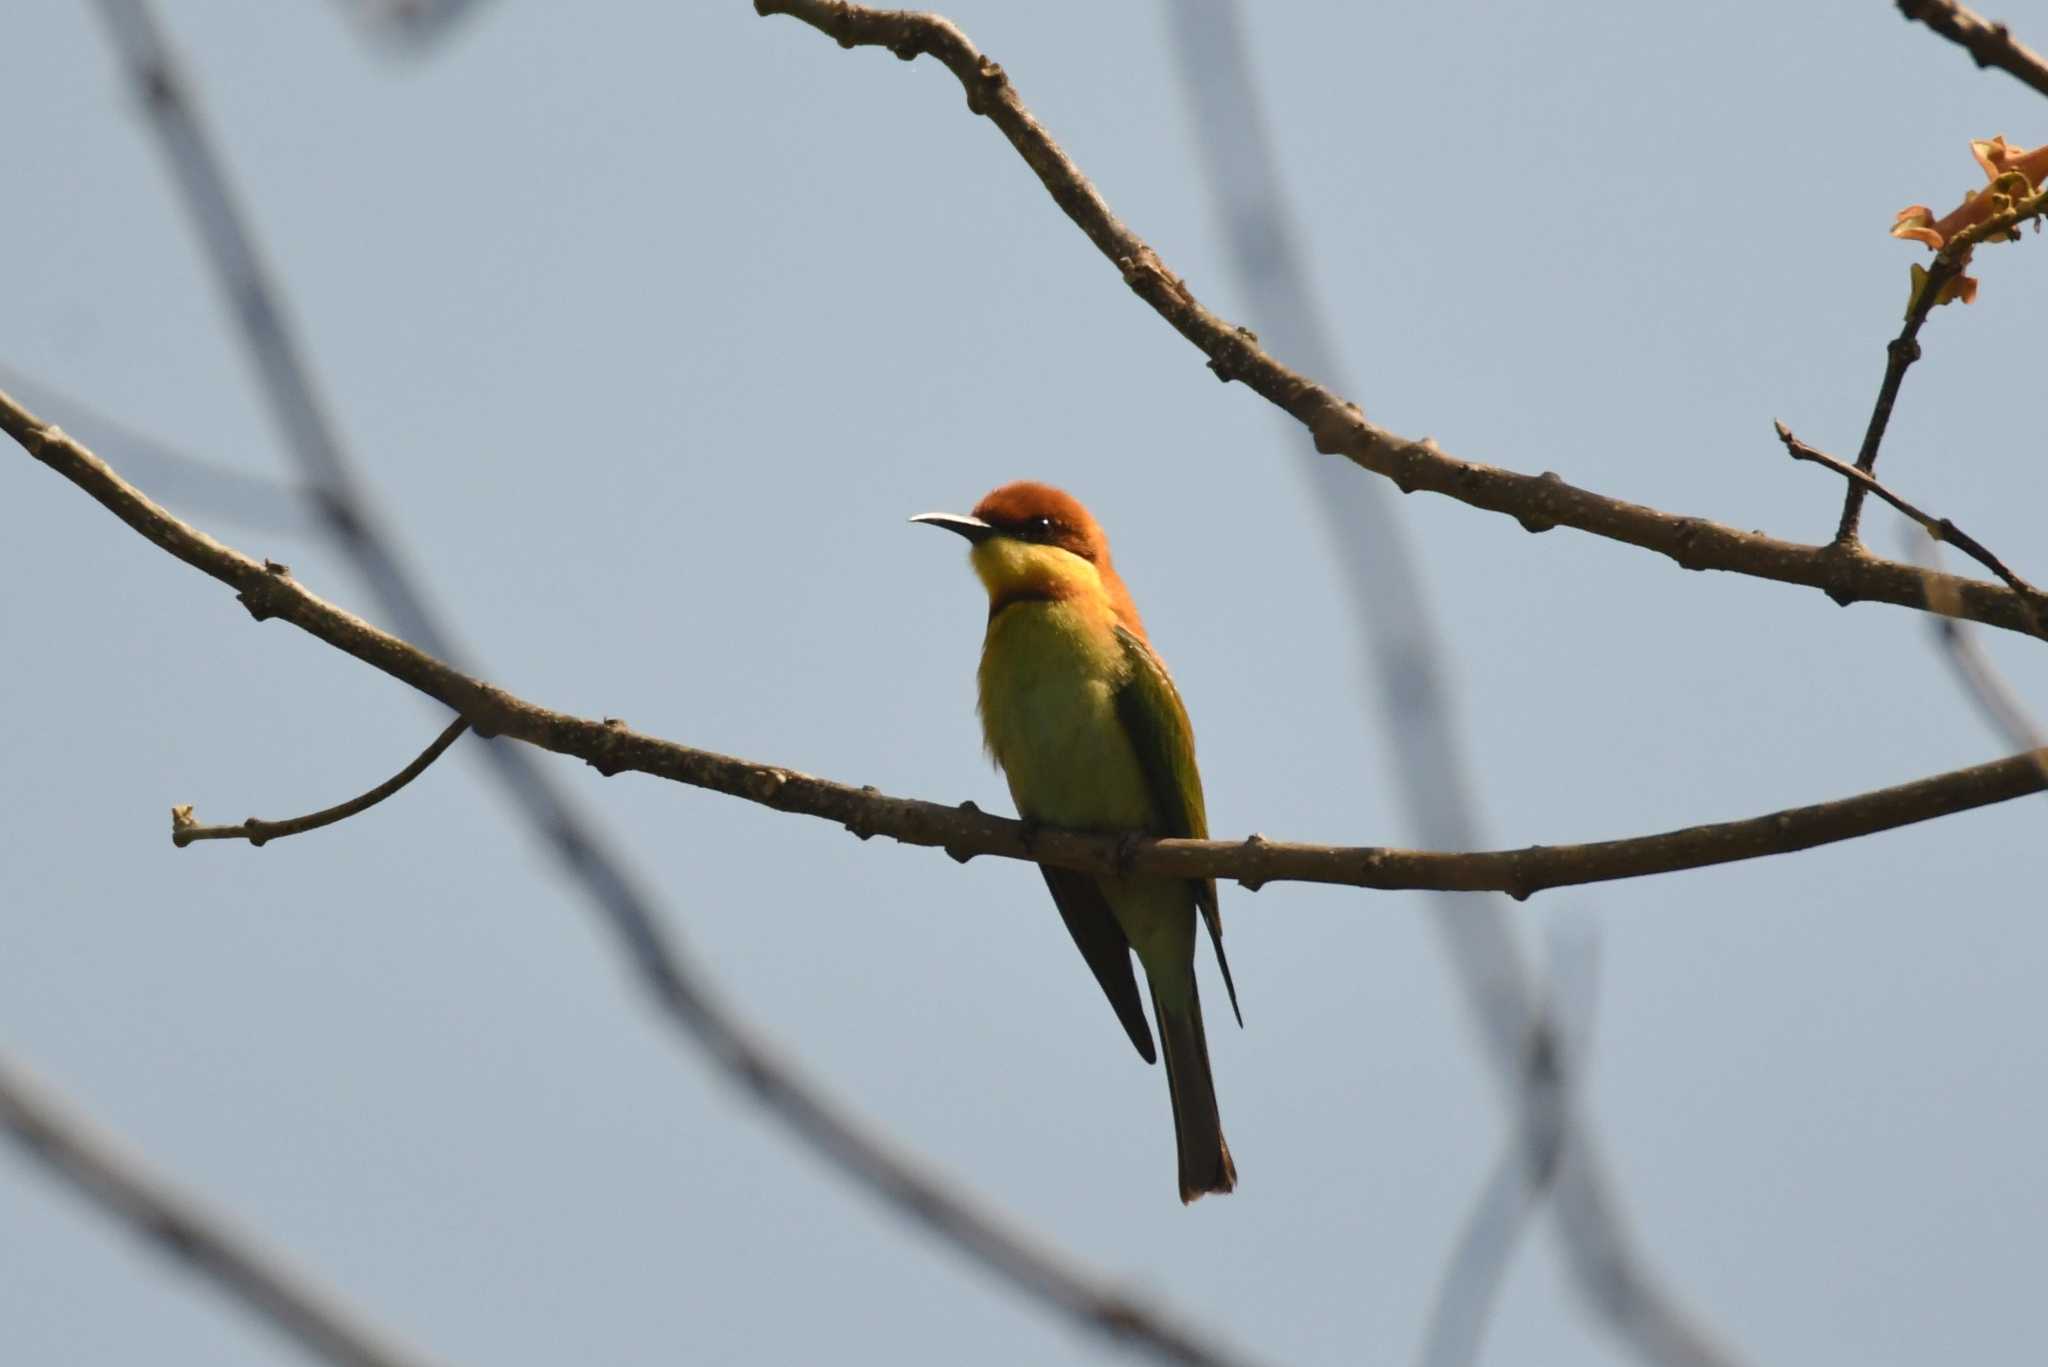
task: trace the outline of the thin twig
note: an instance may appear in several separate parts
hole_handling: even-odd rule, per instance
[[[1897,0],[1898,8],[1908,21],[1917,21],[1965,48],[1980,68],[1995,67],[2005,71],[2040,93],[2048,96],[2048,61],[2014,39],[2004,23],[1990,21],[1952,0]]]
[[[1366,420],[1357,406],[1271,357],[1250,331],[1233,325],[1199,303],[1150,246],[1126,227],[1021,101],[1000,66],[985,56],[948,20],[929,14],[877,10],[832,0],[754,0],[757,13],[790,15],[846,46],[882,47],[905,59],[928,53],[948,67],[967,93],[969,112],[985,114],[1013,145],[1059,206],[1119,271],[1128,286],[1205,355],[1218,378],[1242,382],[1307,427],[1319,452],[1341,455],[1411,491],[1437,492],[1473,507],[1514,517],[1532,533],[1565,526],[1665,555],[1686,569],[1727,571],[1824,590],[1836,603],[1875,601],[1920,608],[1925,597],[1915,568],[1871,556],[1857,548],[1793,543],[1600,495],[1571,485],[1554,473],[1531,475],[1452,457],[1428,439],[1404,439]],[[1956,600],[1960,615],[2008,630],[2030,631],[2022,603],[2004,586],[1962,581]]]
[[[2048,605],[2048,597],[2005,565],[2003,561],[1946,517],[1934,518],[1889,489],[1867,470],[1841,461],[1796,437],[1783,422],[1774,422],[1776,432],[1793,460],[1817,463],[1843,477],[1851,486],[1874,494],[1923,528],[1932,539],[1952,545],[1988,569],[2020,596],[2036,617],[2034,631],[2041,634],[2039,612]]]
[[[368,1323],[330,1291],[237,1228],[227,1216],[178,1191],[58,1099],[19,1063],[0,1053],[0,1123],[27,1154],[48,1167],[161,1254],[204,1275],[314,1356],[345,1367],[425,1367],[427,1360]]]
[[[1853,468],[1866,475],[1873,470],[1904,376],[1921,354],[1917,336],[1944,281],[1937,282],[1930,270],[1929,283],[1933,288],[1923,288],[1909,309],[1902,331],[1887,345],[1885,370]],[[1837,545],[1848,549],[1859,544],[1860,519],[1865,490],[1862,484],[1852,479],[1846,490],[1835,540]],[[1959,268],[1937,264],[1934,269],[1952,277]]]
[[[198,825],[191,804],[177,806],[172,809],[173,845],[182,848],[195,841],[243,839],[253,846],[261,846],[270,840],[301,833],[337,823],[380,803],[419,776],[468,729],[467,721],[458,717],[418,757],[391,778],[353,799],[308,815],[274,822],[251,817],[236,825],[206,826]]]
[[[944,849],[958,859],[981,853],[1101,874],[1137,872],[1234,879],[1252,890],[1272,881],[1306,881],[1372,888],[1502,891],[1523,899],[1547,888],[1668,872],[1812,848],[2020,797],[2048,783],[2030,756],[2018,756],[1852,797],[1743,820],[1607,842],[1474,853],[1451,853],[1264,841],[1144,840],[1037,829],[973,809],[895,797],[638,733],[615,719],[596,721],[546,709],[472,677],[313,594],[291,578],[287,566],[254,560],[175,519],[62,432],[41,424],[0,391],[0,425],[46,466],[63,475],[159,547],[235,590],[254,618],[283,620],[458,711],[481,734],[506,737],[587,761],[603,773],[640,772],[842,825],[863,839],[882,834],[902,842]]]
[[[898,1216],[925,1230],[1016,1290],[1112,1341],[1168,1361],[1222,1365],[1231,1355],[1173,1318],[1124,1294],[1095,1272],[1038,1242],[840,1107],[753,1031],[682,951],[649,893],[524,746],[488,745],[482,753],[526,822],[598,913],[661,1020],[712,1059],[722,1075],[823,1159]],[[319,395],[279,291],[270,280],[229,183],[224,161],[209,136],[170,51],[144,0],[100,0],[100,5],[192,218],[275,415],[309,484],[327,532],[366,580],[384,612],[407,638],[446,660],[461,658],[370,502]],[[243,599],[260,617],[266,596],[260,580],[252,580]],[[281,565],[264,574],[285,583]]]
[[[1905,374],[1922,355],[1918,335],[1933,309],[1942,302],[1950,284],[1963,274],[1976,244],[2011,231],[2019,222],[2037,215],[2043,207],[2043,197],[2039,193],[1960,231],[1942,245],[1918,285],[1909,305],[1901,332],[1886,346],[1887,362],[1854,467],[1868,476],[1874,468]],[[1845,492],[1844,505],[1834,544],[1839,550],[1858,547],[1859,522],[1867,486],[1853,480]]]

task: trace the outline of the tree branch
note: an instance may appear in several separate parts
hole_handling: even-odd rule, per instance
[[[168,553],[236,589],[241,602],[258,621],[276,617],[444,703],[483,735],[500,735],[586,761],[604,773],[641,772],[794,813],[838,822],[863,839],[882,834],[904,843],[943,848],[958,859],[981,853],[1106,875],[1134,872],[1234,879],[1253,890],[1271,881],[1305,881],[1391,890],[1503,891],[1521,899],[1552,887],[1649,875],[1806,849],[2005,801],[2048,787],[2042,766],[2025,754],[1849,798],[1743,820],[1615,841],[1476,853],[1455,853],[1269,842],[1256,835],[1241,841],[1145,840],[1037,829],[976,810],[890,796],[637,733],[613,718],[600,722],[552,711],[481,682],[313,594],[292,580],[287,566],[254,560],[174,518],[61,431],[42,424],[0,391],[0,429]]]
[[[1467,1367],[1476,1361],[1515,1247],[1543,1199],[1554,1187],[1568,1146],[1578,1150],[1583,1165],[1583,1119],[1575,1113],[1590,1046],[1594,1000],[1596,943],[1589,932],[1574,935],[1552,923],[1548,993],[1540,1028],[1529,1035],[1520,1062],[1514,1121],[1505,1149],[1471,1209],[1438,1285],[1417,1362],[1420,1367]],[[1696,1341],[1694,1356],[1669,1361],[1720,1361],[1717,1351]],[[1613,1260],[1624,1264],[1633,1260],[1617,1252]]]
[[[355,798],[308,815],[274,822],[251,817],[233,826],[199,826],[191,804],[172,807],[173,844],[182,848],[197,840],[245,839],[253,846],[261,846],[270,840],[297,834],[334,824],[378,804],[417,778],[468,729],[468,722],[458,717],[418,757],[391,778]]]
[[[985,114],[1012,144],[1061,208],[1120,272],[1133,291],[1209,358],[1209,366],[1223,381],[1238,380],[1292,416],[1311,432],[1317,451],[1342,456],[1393,481],[1404,492],[1436,492],[1476,508],[1512,516],[1533,533],[1564,526],[1665,555],[1686,569],[1727,571],[1821,590],[1839,604],[1870,601],[1924,609],[1923,581],[1916,567],[1875,557],[1856,546],[1789,542],[1604,496],[1569,484],[1555,473],[1525,474],[1449,456],[1430,439],[1404,439],[1366,420],[1358,407],[1269,356],[1249,330],[1235,326],[1200,304],[1151,247],[1125,225],[1017,96],[1002,68],[979,51],[954,24],[936,15],[874,9],[837,0],[754,0],[758,14],[796,17],[846,46],[881,46],[907,61],[925,53],[942,62],[963,85],[970,112]],[[1960,616],[2004,629],[2032,633],[2023,603],[2008,588],[1958,579],[1953,600]]]
[[[1980,68],[1995,67],[2005,71],[2038,92],[2048,96],[2048,61],[2013,38],[2005,24],[1992,22],[1952,0],[1897,0],[1898,9],[1908,21],[1917,21],[1966,49]]]
[[[1986,567],[2020,595],[2035,619],[2035,632],[2040,634],[2040,610],[2048,605],[2048,596],[2010,570],[1997,556],[1946,518],[1934,518],[1890,490],[1863,466],[1851,466],[1797,438],[1782,422],[1775,422],[1775,430],[1793,460],[1814,462],[1842,476],[1852,488],[1873,493],[1924,529],[1933,540],[1952,545]]]
[[[310,1352],[342,1367],[424,1367],[425,1360],[360,1320],[327,1289],[318,1286],[191,1197],[175,1191],[34,1082],[23,1067],[0,1054],[0,1123],[29,1155],[45,1164],[160,1252],[208,1278]]]

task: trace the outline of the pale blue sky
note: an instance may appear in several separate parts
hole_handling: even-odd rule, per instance
[[[1095,507],[1194,716],[1216,832],[1382,844],[1408,840],[1319,523],[1267,412],[1140,306],[937,65],[853,51],[737,0],[575,7],[497,0],[425,60],[390,60],[324,4],[225,6],[163,4],[350,445],[431,586],[494,681],[539,702],[891,792],[1009,810],[971,714],[982,602],[956,546],[902,521],[1024,475],[1065,484]],[[896,1224],[744,1105],[648,1017],[580,902],[498,799],[469,740],[397,801],[338,829],[266,846],[170,847],[165,809],[281,817],[368,787],[426,744],[442,718],[398,685],[236,605],[18,453],[0,465],[12,533],[0,555],[0,740],[14,797],[1,843],[0,1038],[183,1182],[219,1202],[414,1343],[454,1364],[1117,1361]],[[1851,454],[1919,251],[1884,235],[1899,206],[1953,201],[1975,179],[1968,139],[2048,140],[2048,105],[1874,0],[1739,6],[1257,5],[1253,54],[1355,399],[1395,431],[1658,506],[1813,540],[1833,530],[1836,482],[1782,456],[1769,422]],[[1165,1083],[1129,1052],[1029,868],[897,847],[692,790],[555,763],[752,1020],[896,1137],[1045,1236],[1271,1362],[1402,1362],[1506,1122],[1419,898],[1286,886],[1223,895],[1247,1028],[1211,1031],[1240,1193],[1184,1211],[1174,1198]],[[1681,1296],[1755,1362],[2016,1361],[2034,1344],[2048,1213],[2039,798],[1809,855],[1542,897],[1514,912],[1532,947],[1559,914],[1598,926],[1602,962],[1588,1102],[1641,1239]],[[1641,552],[1420,497],[1405,501],[1450,649],[1493,844],[1608,838],[1836,797],[1996,755],[1910,614],[1676,567]],[[288,469],[161,165],[86,6],[37,6],[14,18],[0,103],[0,362],[216,462],[267,474]],[[1159,7],[949,5],[1127,221],[1226,315],[1256,315],[1231,289]],[[2044,450],[2030,400],[2048,244],[1983,253],[1983,298],[1931,322],[1882,470],[2041,579]],[[11,1155],[0,1163],[0,1321],[20,1362],[272,1363],[290,1351]],[[1619,1362],[1540,1238],[1517,1261],[1490,1338],[1491,1362]],[[196,521],[353,608],[364,590],[328,547],[188,509]],[[1990,642],[2018,686],[2048,714],[2041,649]],[[2048,5],[2015,0],[1999,16],[2048,44]]]

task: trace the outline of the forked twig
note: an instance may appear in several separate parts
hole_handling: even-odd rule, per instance
[[[1782,421],[1773,423],[1778,436],[1792,459],[1819,464],[1843,477],[1853,487],[1872,493],[1923,528],[1933,540],[1952,545],[1991,571],[2020,597],[2034,617],[2034,631],[2041,635],[2041,610],[2048,607],[2048,597],[2005,565],[2002,560],[1946,517],[1935,518],[1892,491],[1866,469],[1850,465],[1797,438]],[[1930,610],[1939,613],[1930,598]]]

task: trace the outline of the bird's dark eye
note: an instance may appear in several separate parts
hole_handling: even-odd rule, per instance
[[[1049,539],[1055,528],[1055,524],[1051,516],[1039,515],[1032,518],[1026,523],[1025,532],[1030,539],[1043,541]]]

